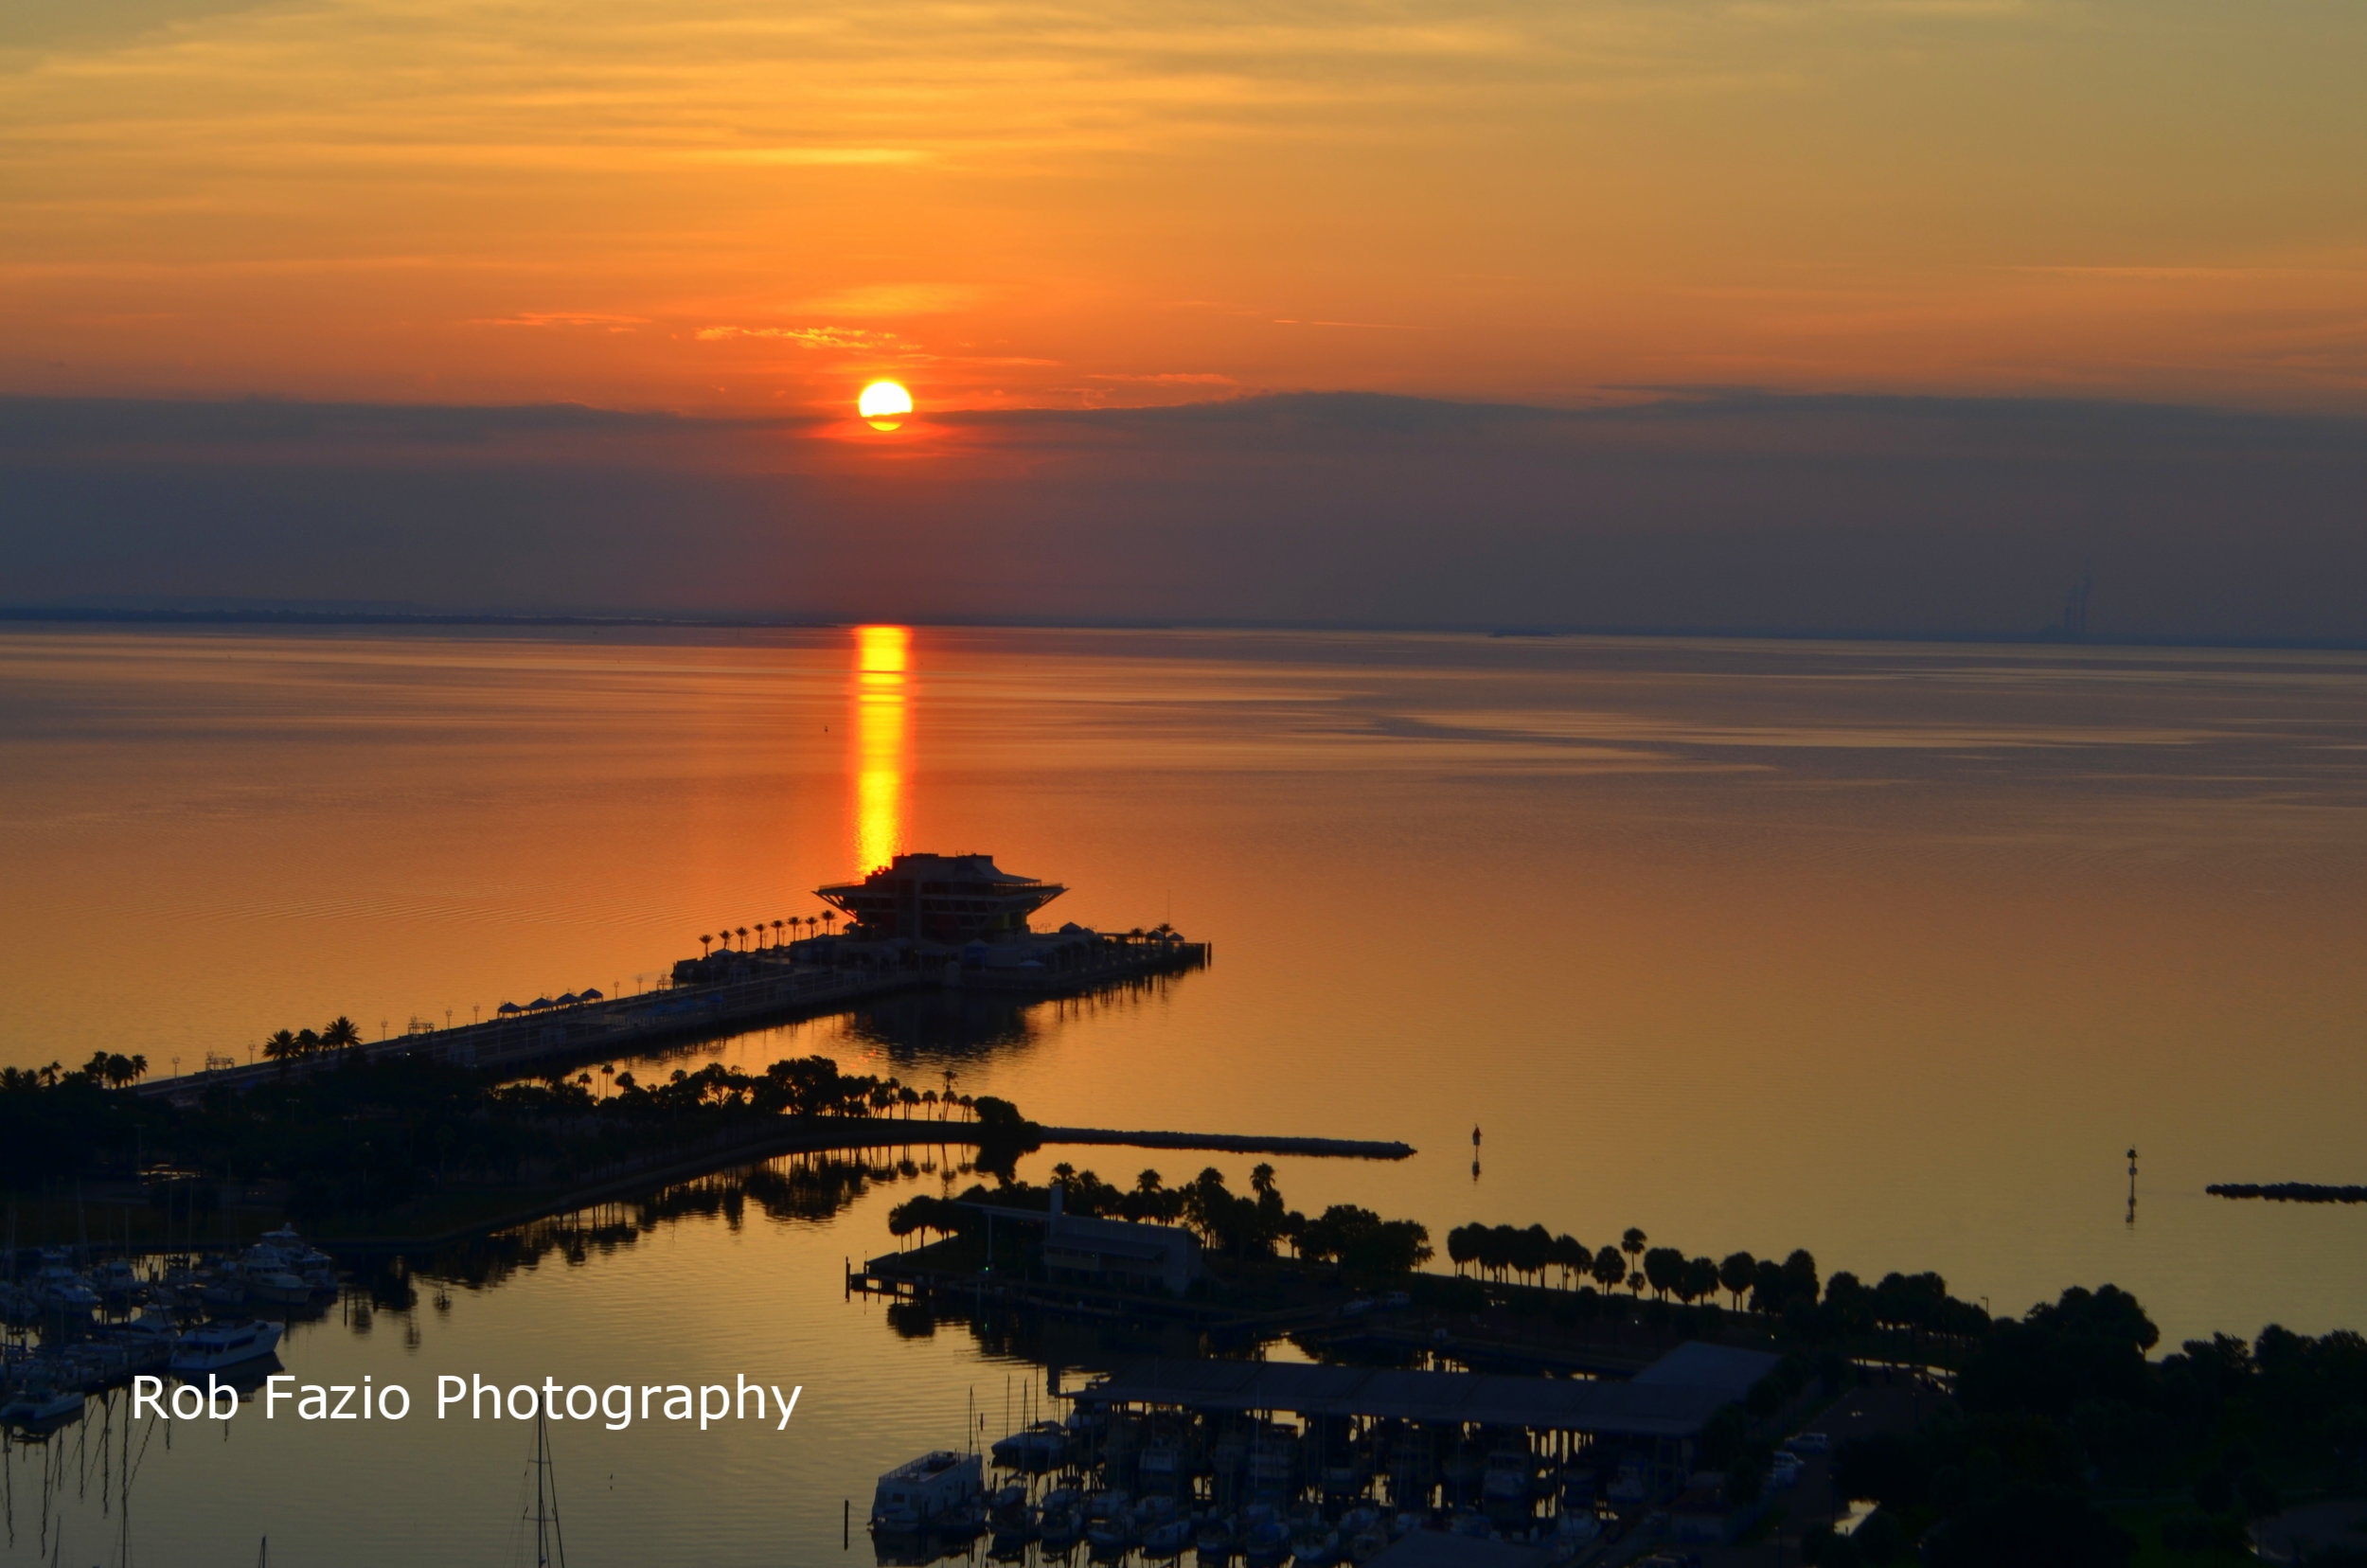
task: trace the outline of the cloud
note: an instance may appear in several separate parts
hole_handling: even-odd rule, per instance
[[[723,164],[808,167],[899,165],[922,162],[932,155],[918,149],[810,146],[701,150],[684,155],[693,160]]]
[[[473,319],[470,325],[536,329],[587,329],[616,332],[629,331],[634,327],[647,324],[648,318],[634,315],[595,312],[523,312],[507,316]]]
[[[802,302],[799,308],[815,313],[859,316],[898,316],[947,313],[965,310],[978,303],[988,292],[972,284],[932,282],[862,285],[828,293]]]
[[[888,348],[905,341],[893,331],[837,326],[801,327],[753,327],[725,325],[702,328],[694,334],[701,342],[738,339],[772,339],[789,341],[809,348]]]

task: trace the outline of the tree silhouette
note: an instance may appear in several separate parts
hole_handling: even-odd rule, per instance
[[[702,957],[705,957],[714,939],[712,935],[707,934],[702,934],[697,938],[702,946]]]
[[[1614,1289],[1626,1279],[1628,1270],[1620,1250],[1612,1245],[1605,1244],[1595,1256],[1592,1270],[1593,1277],[1603,1290]]]
[[[1748,1251],[1738,1251],[1730,1255],[1718,1264],[1718,1282],[1732,1296],[1735,1309],[1740,1310],[1743,1293],[1755,1284],[1757,1264],[1755,1258]]]
[[[320,1037],[320,1044],[325,1049],[351,1048],[363,1042],[357,1025],[348,1018],[341,1014],[328,1025]]]
[[[1631,1292],[1639,1294],[1645,1278],[1641,1273],[1634,1270],[1634,1260],[1639,1259],[1646,1250],[1646,1233],[1639,1227],[1630,1227],[1625,1231],[1620,1246],[1629,1258],[1631,1275],[1629,1282]]]

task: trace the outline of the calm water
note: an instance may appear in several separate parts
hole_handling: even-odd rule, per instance
[[[759,1061],[798,1050],[1007,1096],[1047,1121],[1407,1138],[1424,1152],[1397,1167],[1281,1162],[1297,1207],[1350,1199],[1430,1223],[1538,1220],[1597,1245],[1631,1223],[1689,1253],[1811,1248],[1826,1269],[1939,1268],[1957,1291],[2015,1310],[2070,1282],[2136,1290],[2172,1338],[2276,1320],[2311,1332],[2367,1318],[2367,1213],[2208,1200],[2211,1180],[2365,1181],[2355,1123],[2367,1079],[2367,659],[2339,655],[1389,636],[920,631],[701,637],[0,634],[0,1059],[24,1063],[131,1048],[185,1067],[343,1011],[378,1029],[655,973],[721,928],[819,912],[807,890],[900,847],[983,851],[1073,888],[1052,913],[1101,926],[1174,923],[1217,946],[1216,966],[1125,1005],[1043,1008],[967,1032],[911,1011],[777,1029],[710,1053]],[[299,1330],[284,1352],[293,1372],[430,1383],[438,1370],[690,1382],[743,1371],[808,1388],[790,1434],[567,1431],[558,1441],[573,1561],[820,1561],[838,1553],[840,1506],[888,1463],[960,1434],[970,1390],[999,1428],[1006,1385],[1042,1375],[949,1328],[913,1340],[839,1292],[842,1259],[884,1247],[884,1209],[926,1173],[871,1187],[835,1219],[690,1217],[575,1266],[555,1256],[491,1287]],[[245,1564],[268,1530],[276,1562],[508,1561],[525,1444],[514,1428],[414,1421],[332,1439],[252,1419],[151,1439],[132,1496],[135,1560]],[[107,1561],[118,1554],[93,1433],[9,1458],[12,1560]],[[1185,1176],[1203,1160],[1095,1149],[1080,1160],[1117,1179],[1148,1163]],[[2136,1221],[2127,1222],[2125,1149],[2143,1151]]]

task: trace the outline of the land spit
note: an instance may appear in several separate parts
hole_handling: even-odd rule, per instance
[[[1011,1133],[978,1122],[850,1117],[846,1118],[776,1118],[774,1124],[729,1128],[691,1149],[672,1148],[661,1159],[595,1173],[585,1180],[524,1198],[515,1191],[499,1195],[499,1207],[467,1216],[433,1232],[410,1231],[398,1234],[326,1234],[318,1239],[341,1251],[398,1251],[450,1242],[734,1166],[792,1153],[881,1148],[973,1146]],[[1411,1156],[1415,1149],[1401,1142],[1044,1127],[1030,1127],[1026,1138],[1040,1146],[1086,1145],[1395,1160]]]

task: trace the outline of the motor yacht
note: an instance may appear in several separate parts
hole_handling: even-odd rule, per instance
[[[281,1326],[262,1321],[240,1323],[210,1323],[181,1334],[169,1361],[170,1371],[183,1377],[220,1371],[274,1355],[283,1333]]]
[[[975,1528],[984,1518],[982,1467],[979,1455],[934,1450],[881,1474],[876,1485],[869,1524],[875,1531],[895,1532]]]

